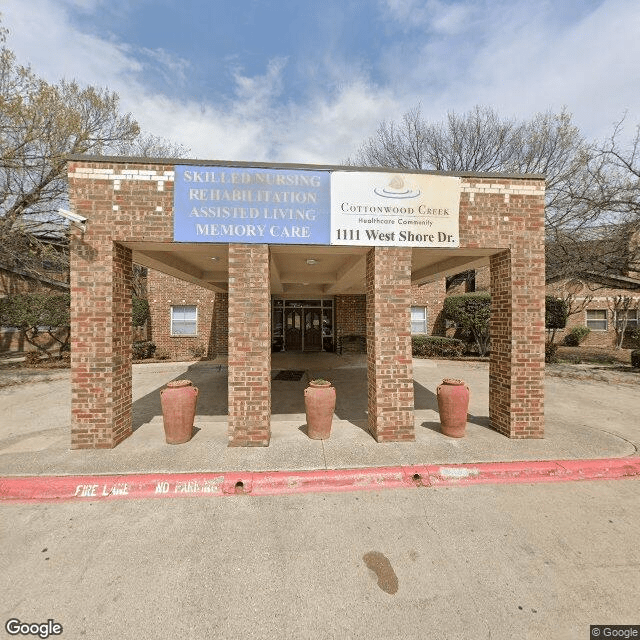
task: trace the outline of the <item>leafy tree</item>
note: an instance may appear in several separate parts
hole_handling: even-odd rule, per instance
[[[466,334],[472,337],[478,349],[480,356],[484,356],[488,353],[490,341],[489,326],[491,303],[490,294],[484,293],[469,293],[445,298],[443,309],[446,318],[454,322]]]

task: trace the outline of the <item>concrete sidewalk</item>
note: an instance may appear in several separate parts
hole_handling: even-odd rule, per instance
[[[185,363],[158,363],[134,365],[133,435],[112,450],[69,451],[70,405],[69,371],[48,372],[46,381],[31,381],[0,388],[0,407],[3,417],[0,429],[0,476],[25,475],[122,474],[341,469],[505,461],[610,458],[636,455],[640,444],[639,398],[637,385],[546,377],[546,434],[543,440],[510,440],[489,428],[488,407],[488,363],[414,360],[416,442],[377,444],[366,430],[366,362],[364,356],[356,355],[275,353],[271,362],[274,375],[281,370],[293,369],[306,372],[299,382],[272,380],[272,439],[268,448],[228,448],[227,443],[227,373],[225,360]],[[159,390],[170,380],[188,377],[200,390],[194,436],[186,445],[167,445],[164,440]],[[454,440],[440,434],[435,389],[444,377],[463,377],[472,390],[466,438]],[[331,380],[337,389],[337,403],[331,437],[325,441],[313,441],[306,436],[303,391],[309,378],[322,377]]]

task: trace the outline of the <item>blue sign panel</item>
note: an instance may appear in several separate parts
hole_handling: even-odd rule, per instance
[[[174,198],[174,242],[184,242],[295,244],[330,244],[330,172],[326,171],[178,165],[175,169]]]

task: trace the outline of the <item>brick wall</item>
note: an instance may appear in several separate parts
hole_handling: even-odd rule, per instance
[[[192,359],[200,353],[215,357],[217,350],[214,316],[214,309],[216,305],[216,294],[207,289],[154,270],[148,270],[148,291],[150,311],[151,339],[156,345],[157,353],[164,352],[173,360],[185,360]],[[171,306],[197,306],[197,336],[171,336]]]
[[[442,310],[443,302],[446,295],[445,279],[441,278],[436,281],[425,284],[421,286],[412,285],[412,306],[427,306],[427,312],[428,333],[431,335],[443,335],[445,326]]]
[[[215,337],[215,355],[223,355],[228,353],[228,294],[222,294],[220,293],[216,295],[214,310],[214,318],[213,318]],[[210,355],[214,355],[212,351]]]
[[[337,349],[339,353],[350,352],[366,352],[366,295],[337,295],[334,300],[335,310],[335,333],[337,341]]]

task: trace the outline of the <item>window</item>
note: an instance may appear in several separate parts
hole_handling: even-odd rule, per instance
[[[171,336],[197,336],[197,306],[186,305],[188,306],[171,306]]]
[[[411,334],[424,334],[428,333],[427,322],[427,307],[411,307]]]
[[[638,309],[629,309],[627,310],[621,310],[617,311],[616,315],[617,321],[617,326],[621,329],[624,323],[625,316],[626,314],[627,321],[626,328],[629,329],[635,328],[639,326],[640,314]]]
[[[608,329],[607,318],[607,310],[586,310],[586,326],[592,330],[600,330],[605,331]]]

